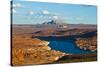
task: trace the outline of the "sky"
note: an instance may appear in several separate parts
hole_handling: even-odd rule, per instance
[[[47,22],[53,20],[61,20],[63,22],[70,24],[97,24],[97,7],[93,5],[86,5],[72,4],[56,3],[39,2],[27,1],[15,1],[17,0],[13,1],[11,8],[12,6],[12,16],[13,24],[41,24],[45,22]]]

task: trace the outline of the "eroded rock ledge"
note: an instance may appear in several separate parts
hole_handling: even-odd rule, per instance
[[[57,60],[65,55],[65,53],[58,51],[54,50],[50,50],[52,49],[48,46],[49,42],[47,41],[42,40],[35,38],[33,39],[29,38],[17,37],[13,37],[12,46],[12,65],[20,65],[35,64],[42,64],[51,63]]]
[[[88,38],[77,38],[76,43],[77,46],[81,49],[87,50],[96,51],[97,49],[97,37],[95,36]]]

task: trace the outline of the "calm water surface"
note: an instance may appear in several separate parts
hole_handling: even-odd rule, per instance
[[[49,47],[50,45],[51,49],[57,50],[67,53],[80,54],[93,53],[91,51],[87,50],[80,49],[79,46],[78,48],[74,42],[74,40],[65,38],[55,38],[45,37],[41,37],[40,39],[49,41],[50,42]]]

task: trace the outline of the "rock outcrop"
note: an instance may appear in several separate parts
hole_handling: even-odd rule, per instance
[[[97,49],[97,37],[95,36],[88,38],[77,38],[76,45],[81,49],[87,50],[96,51]]]
[[[12,65],[20,65],[35,64],[42,64],[51,63],[57,60],[65,55],[65,53],[58,51],[54,50],[50,50],[52,49],[48,46],[49,42],[47,41],[42,40],[35,38],[33,39],[29,38],[15,37],[11,40],[13,40],[12,45]]]

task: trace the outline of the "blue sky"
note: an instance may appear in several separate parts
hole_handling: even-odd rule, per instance
[[[38,24],[36,23],[40,24],[44,22],[52,20],[52,19],[57,20],[61,20],[66,23],[71,24],[81,24],[79,23],[86,24],[96,24],[97,20],[97,7],[95,6],[87,5],[71,4],[65,4],[53,3],[41,2],[25,1],[13,1],[12,9],[13,15],[13,23],[16,24]]]

